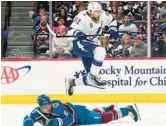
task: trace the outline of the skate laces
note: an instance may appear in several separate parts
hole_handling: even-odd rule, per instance
[[[99,82],[104,82],[104,80],[102,80],[101,76],[95,76],[96,80]]]
[[[102,77],[101,76],[95,76],[93,74],[89,74],[89,77],[88,77],[89,79],[88,80],[89,82],[92,82],[90,83],[91,85],[94,84],[94,85],[99,85],[97,83],[99,83],[100,84],[101,83],[102,84],[102,83],[105,83],[105,80],[102,80]],[[91,83],[93,83],[91,84]]]

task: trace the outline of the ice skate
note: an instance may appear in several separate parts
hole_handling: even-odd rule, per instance
[[[87,77],[88,79],[88,83],[87,81],[88,85],[89,85],[93,87],[96,87],[101,89],[105,89],[106,83],[106,81],[105,80],[101,80],[101,78],[97,76],[95,76],[91,74],[90,73]]]
[[[67,79],[66,86],[66,91],[69,96],[72,96],[74,92],[74,86],[76,86],[75,83],[75,79],[71,79],[71,77],[68,81]]]
[[[130,105],[126,107],[128,109],[129,113],[129,114],[133,119],[136,123],[138,120],[138,115],[136,111],[133,107],[134,106]]]

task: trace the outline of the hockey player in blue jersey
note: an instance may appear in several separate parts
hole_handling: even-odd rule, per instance
[[[117,38],[118,34],[117,29],[116,27],[117,23],[110,14],[109,14],[102,10],[102,9],[101,5],[97,2],[90,2],[88,6],[88,9],[84,11],[81,11],[75,18],[68,31],[68,35],[72,35],[76,37],[70,38],[71,39],[73,43],[72,53],[77,56],[82,58],[82,61],[85,69],[88,74],[84,76],[81,78],[73,79],[73,78],[68,80],[67,83],[67,91],[69,95],[72,95],[74,90],[74,86],[90,86],[104,89],[107,82],[101,79],[100,80],[99,72],[101,69],[104,59],[106,55],[106,51],[104,47],[101,46],[101,42],[98,35],[102,34],[102,29],[105,27],[109,28],[108,30],[108,34],[111,39]],[[95,35],[97,36],[90,37],[86,35]]]
[[[134,121],[138,121],[138,117],[137,113],[133,107],[132,106],[128,106],[123,108],[116,109],[115,110],[113,105],[111,105],[107,107],[96,108],[92,110],[88,110],[85,106],[79,105],[74,105],[70,103],[62,103],[61,101],[57,100],[55,100],[51,101],[49,97],[47,95],[41,94],[37,99],[37,100],[39,107],[35,108],[31,113],[24,118],[23,122],[23,126],[32,126],[37,122],[38,122],[44,126],[70,126],[81,125],[100,124],[107,123],[130,115]]]

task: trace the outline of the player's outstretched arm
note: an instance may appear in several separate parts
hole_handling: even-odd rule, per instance
[[[23,121],[23,126],[33,126],[36,121],[41,117],[41,115],[35,111],[35,109],[28,115],[26,115]],[[37,108],[36,107],[36,109],[37,109]]]

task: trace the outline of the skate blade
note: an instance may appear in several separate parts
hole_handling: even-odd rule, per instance
[[[137,112],[139,121],[141,121],[141,118],[139,110],[135,102],[134,105]]]
[[[88,86],[100,89],[105,89],[105,87],[100,87],[92,85],[87,84],[89,85]]]

